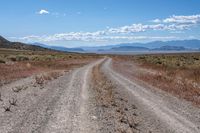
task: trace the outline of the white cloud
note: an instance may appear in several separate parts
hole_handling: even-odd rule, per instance
[[[102,31],[99,31],[95,32],[77,32],[63,33],[51,35],[37,36],[35,36],[33,35],[20,38],[18,38],[18,40],[28,42],[47,42],[64,41],[81,41],[90,42],[95,41],[93,42],[101,41],[105,41],[122,40],[129,40],[133,41],[138,40],[145,40],[143,39],[152,40],[157,40],[161,39],[163,40],[174,39],[177,37],[173,36],[144,36],[126,35],[107,35]]]
[[[186,24],[195,24],[200,23],[200,15],[196,15],[184,16],[183,15],[179,16],[174,15],[170,17],[162,20],[164,23],[171,23]]]
[[[45,14],[49,14],[49,11],[45,10],[46,9],[42,9],[37,13],[41,15]]]
[[[150,22],[159,23],[162,21],[159,19],[153,19],[155,20],[151,20]]]
[[[126,26],[124,26],[116,28],[110,28],[109,31],[111,33],[117,33],[115,34],[124,33],[134,33],[147,31],[152,30],[156,31],[157,30],[177,31],[190,29],[191,28],[199,24],[200,24],[200,14],[198,15],[182,16],[184,15],[178,16],[174,15],[168,18],[162,19],[156,19],[150,21],[158,24],[145,24],[147,25],[141,24],[134,24]]]
[[[200,22],[200,14],[196,14],[198,15],[187,15],[189,16],[184,15],[186,16],[182,15],[177,16],[179,15],[173,15],[167,18],[163,19],[155,19],[150,22],[159,23],[169,23],[173,24],[171,23],[178,24],[188,24],[186,25],[199,24]]]
[[[40,41],[44,42],[59,41],[88,41],[92,40],[101,39],[105,33],[104,31],[99,31],[95,32],[74,32],[62,33],[51,35],[36,36],[34,35],[18,38],[19,40],[23,40],[27,42]]]
[[[145,26],[141,24],[133,24],[129,26],[125,26],[117,28],[112,28],[108,29],[108,32],[111,33],[115,34],[124,33],[130,33],[137,32],[141,32],[146,30]]]
[[[183,24],[179,25],[175,24],[152,24],[148,25],[138,24],[132,24],[132,25],[115,28],[112,28],[108,29],[107,33],[116,34],[127,34],[132,33],[143,32],[153,30],[153,31],[164,30],[172,31],[177,30],[185,30],[190,28],[191,26],[192,25]]]
[[[133,33],[144,32],[150,30],[156,30],[154,31],[161,30],[167,30],[172,31],[181,30],[189,28],[188,25],[177,25],[173,24],[169,25],[160,24],[150,25],[136,24],[132,24],[134,25],[120,27],[118,28],[109,28],[102,31],[90,32],[72,32],[62,33],[50,35],[39,36],[35,36],[33,35],[20,38],[18,39],[20,40],[28,42],[45,42],[64,41],[86,41],[90,42],[94,41],[103,41],[120,40],[130,40],[153,39],[155,40],[160,39],[170,39],[175,38],[170,36],[165,37],[161,37],[145,36],[137,36],[130,34]]]
[[[31,35],[33,36],[29,36],[18,38],[20,40],[28,42],[45,42],[66,41],[84,41],[89,42],[102,41],[123,40],[132,40],[130,41],[139,40],[146,40],[144,39],[151,40],[157,40],[178,39],[174,36],[170,36],[170,33],[185,33],[182,31],[189,29],[190,29],[195,25],[196,25],[200,23],[200,15],[182,16],[173,16],[168,18],[162,19],[157,19],[150,21],[152,22],[156,22],[152,24],[141,24],[141,23],[123,26],[121,27],[112,28],[108,27],[101,31],[91,32],[74,32],[60,33],[51,35],[37,36]],[[146,32],[147,31],[169,31],[169,36],[137,36],[134,34],[142,32]],[[41,10],[41,14],[45,14],[45,12]],[[46,12],[50,13],[49,12],[45,10]]]

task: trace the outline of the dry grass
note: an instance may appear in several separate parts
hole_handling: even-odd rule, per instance
[[[58,71],[52,71],[54,72],[50,72],[43,74],[35,76],[35,83],[41,86],[45,84],[45,82],[50,81],[56,79],[61,76],[62,76],[62,72]]]
[[[193,53],[189,54],[176,54],[158,55],[149,55],[137,56],[133,59],[136,61],[142,64],[140,66],[148,68],[150,67],[155,69],[157,70],[164,71],[168,73],[172,73],[176,74],[181,73],[183,77],[193,80],[197,82],[200,82],[200,54],[198,53]]]
[[[29,76],[30,76],[35,73],[39,71],[39,69],[35,67],[29,68],[26,66],[26,63],[16,63],[14,64],[0,64],[0,87],[2,83],[3,84],[8,83],[11,81],[22,78]]]
[[[200,105],[200,54],[198,53],[193,53],[189,54],[172,54],[152,55],[148,55],[128,56],[114,57],[114,66],[116,70],[122,73],[123,73],[131,78],[134,78],[142,80],[154,86],[170,93],[180,98],[182,98],[192,102],[197,105]]]
[[[44,52],[40,52],[34,51],[36,52],[30,51],[14,50],[4,49],[0,49],[0,71],[0,86],[7,83],[11,82],[11,81],[26,77],[43,72],[53,71],[58,70],[67,70],[84,65],[98,58],[100,57],[96,55],[94,55],[69,53],[53,52],[48,52],[42,51]]]

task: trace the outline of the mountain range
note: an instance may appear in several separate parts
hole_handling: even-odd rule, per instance
[[[80,47],[86,51],[95,52],[112,51],[150,51],[148,50],[153,51],[182,51],[180,50],[187,51],[195,51],[200,49],[200,40],[176,40],[172,41],[156,41],[145,43],[125,43],[113,45],[102,46],[94,47]]]
[[[37,51],[52,50],[70,52],[90,53],[96,53],[123,52],[139,52],[139,51],[143,52],[146,51],[144,52],[152,51],[150,52],[159,51],[200,51],[200,40],[185,40],[165,41],[157,41],[146,43],[126,43],[113,45],[88,47],[67,48],[66,47],[58,46],[50,46],[45,44],[37,43],[27,44],[19,42],[11,42],[1,36],[0,37],[0,48],[7,48],[11,49],[28,50]]]

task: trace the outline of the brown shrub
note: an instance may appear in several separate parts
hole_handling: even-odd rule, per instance
[[[0,59],[0,63],[4,63],[2,64],[6,63],[4,60]]]
[[[42,76],[35,76],[35,80],[36,84],[41,85],[43,85],[45,81],[44,77]]]
[[[54,79],[57,79],[60,75],[61,77],[61,73],[56,71],[55,72],[51,72],[36,76],[35,77],[35,83],[39,85],[43,85],[46,81],[50,81]]]
[[[59,72],[52,72],[48,74],[51,78],[56,79],[61,76],[61,73]]]

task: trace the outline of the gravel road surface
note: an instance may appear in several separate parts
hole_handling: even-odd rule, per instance
[[[34,76],[27,78],[5,85],[0,88],[1,97],[0,98],[0,133],[90,133],[115,131],[118,127],[116,124],[127,126],[127,120],[129,128],[134,128],[134,130],[125,131],[125,132],[158,133],[200,133],[200,109],[188,102],[174,97],[158,89],[150,87],[144,87],[136,82],[117,72],[112,69],[112,58],[105,58],[91,63],[83,67],[72,70],[66,73],[60,77],[49,82],[42,86],[38,85],[35,85]],[[99,88],[96,90],[91,90],[96,87],[92,86],[93,68],[99,65],[101,71],[106,77],[103,82],[109,85],[104,85],[101,91],[101,84],[95,85]],[[103,94],[111,97],[110,104],[108,99],[106,102],[106,106],[100,103],[95,103],[95,100],[90,101],[94,92]],[[136,123],[134,125],[128,120],[131,116]],[[17,92],[12,90],[18,86],[22,88]],[[101,96],[101,94],[95,94],[102,99],[98,101],[105,101]],[[122,116],[126,116],[126,120],[121,119]],[[17,100],[15,104],[11,105],[15,100]],[[106,114],[107,110],[111,114]],[[108,90],[109,95],[105,94]],[[102,113],[97,111],[99,110],[104,112]],[[97,116],[94,114],[103,114]],[[109,130],[108,128],[112,128],[114,130]],[[100,74],[97,70],[97,75]],[[11,110],[6,110],[7,107]],[[120,116],[115,117],[115,114]],[[115,128],[110,127],[113,125]],[[100,76],[100,79],[104,76]]]

